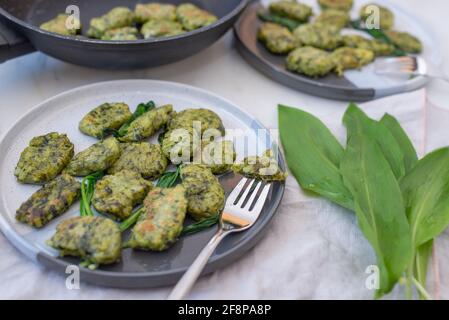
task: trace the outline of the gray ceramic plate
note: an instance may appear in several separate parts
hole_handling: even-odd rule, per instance
[[[78,264],[78,259],[58,258],[56,251],[45,245],[45,241],[53,234],[57,224],[63,220],[78,214],[78,204],[73,205],[70,211],[52,222],[41,230],[35,230],[14,220],[15,210],[39,187],[18,184],[12,174],[20,153],[26,146],[32,137],[54,131],[67,133],[74,145],[77,152],[97,141],[80,133],[77,128],[78,122],[90,109],[106,101],[123,101],[134,107],[140,102],[153,100],[159,105],[170,103],[178,110],[189,108],[209,108],[218,113],[223,120],[226,129],[239,129],[246,133],[245,139],[236,139],[237,152],[241,158],[246,149],[249,154],[260,154],[267,148],[278,148],[269,136],[257,134],[259,129],[264,129],[262,124],[228,101],[210,93],[187,85],[166,82],[145,80],[125,80],[95,84],[75,89],[59,95],[44,102],[22,117],[2,139],[0,143],[0,180],[2,187],[0,198],[0,229],[13,245],[31,259],[63,274],[68,264]],[[123,258],[120,263],[93,271],[81,267],[81,280],[100,285],[116,287],[150,287],[173,284],[177,281],[215,232],[215,228],[195,235],[184,237],[168,251],[159,253],[133,251],[129,249],[123,250]],[[205,269],[204,275],[235,261],[260,240],[271,219],[275,214],[283,195],[285,185],[276,183],[257,223],[248,231],[225,239],[215,252]],[[229,174],[219,178],[228,193],[236,185],[240,177]],[[283,158],[279,156],[280,165],[285,169]]]
[[[262,44],[257,41],[257,30],[261,23],[257,16],[257,11],[268,5],[271,0],[262,0],[251,4],[242,15],[234,29],[237,48],[243,57],[258,70],[274,80],[298,90],[314,95],[332,99],[348,101],[366,101],[386,96],[418,89],[426,85],[429,79],[425,77],[417,77],[413,78],[405,77],[380,76],[375,73],[373,63],[360,70],[354,70],[346,71],[343,77],[332,75],[316,79],[300,75],[287,71],[285,67],[285,56],[277,56],[270,53]],[[419,37],[423,43],[425,49],[422,55],[428,63],[438,67],[442,62],[442,58],[439,43],[433,38],[432,33],[420,24],[416,18],[409,15],[386,0],[374,1],[389,8],[395,13],[396,20],[395,28],[399,30],[405,30]],[[359,9],[365,4],[372,1],[355,0],[351,15],[353,19],[357,19]],[[316,0],[302,0],[301,2],[312,6],[316,15],[320,11]],[[363,36],[368,36],[358,31],[343,29],[343,33],[359,34]]]

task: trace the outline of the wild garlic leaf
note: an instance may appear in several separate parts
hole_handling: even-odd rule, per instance
[[[210,228],[218,223],[220,219],[220,214],[215,215],[184,227],[181,233],[181,235],[190,235],[195,234],[202,231]]]
[[[159,179],[156,186],[162,188],[170,188],[175,186],[180,180],[181,170],[180,166],[178,166],[175,171],[169,171],[164,173]]]
[[[379,298],[390,292],[403,274],[412,258],[412,249],[409,225],[405,213],[400,186],[377,142],[372,139],[368,134],[360,133],[354,133],[349,140],[347,148],[341,162],[341,170],[344,182],[354,197],[356,215],[361,229],[367,239],[371,244],[377,256],[377,262],[380,272],[380,286],[374,297]]]
[[[418,161],[417,153],[412,143],[404,130],[401,126],[397,119],[389,114],[385,114],[380,121],[390,132],[396,140],[398,144],[402,151],[404,158],[405,171],[408,172],[415,166]]]
[[[279,105],[278,107],[280,136],[288,166],[302,188],[316,193],[346,208],[353,210],[353,205],[352,196],[344,185],[339,169],[340,161],[344,151],[342,147],[326,126],[317,118],[310,114],[301,110],[295,108]]]
[[[368,137],[379,144],[381,150],[391,167],[395,175],[398,179],[405,175],[405,171],[404,156],[398,143],[389,130],[381,123],[370,118],[355,104],[351,102],[344,116],[343,121],[347,129],[347,133],[348,139],[359,133],[363,133]]]
[[[411,226],[413,243],[416,248],[435,238],[446,229],[449,223],[449,148],[443,148],[430,153],[418,162],[411,172],[401,179],[401,186],[405,203],[407,216]]]

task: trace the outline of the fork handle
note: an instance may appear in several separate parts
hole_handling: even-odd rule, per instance
[[[209,259],[219,244],[229,233],[224,231],[223,229],[219,228],[219,230],[203,249],[193,263],[179,281],[176,285],[167,299],[170,300],[180,300],[184,298],[188,293],[191,289],[203,270]]]

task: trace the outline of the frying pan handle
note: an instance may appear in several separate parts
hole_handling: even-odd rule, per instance
[[[8,60],[30,53],[36,50],[29,41],[19,33],[15,31],[6,25],[4,21],[0,19],[0,64]]]

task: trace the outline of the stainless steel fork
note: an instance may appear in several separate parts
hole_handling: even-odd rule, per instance
[[[217,233],[209,242],[201,252],[177,284],[169,296],[168,300],[176,300],[183,299],[193,286],[200,275],[207,262],[221,241],[229,234],[246,230],[253,226],[260,214],[264,205],[271,187],[271,183],[266,183],[260,193],[259,191],[264,182],[243,178],[233,190],[227,199],[223,213],[221,215],[219,229]]]
[[[383,58],[376,59],[375,64],[375,72],[379,74],[394,75],[403,75],[405,74],[413,76],[423,76],[428,77],[434,79],[439,79],[445,81],[449,83],[449,78],[442,73],[441,71],[434,68],[425,61],[422,57],[410,56],[403,57],[399,57]]]

